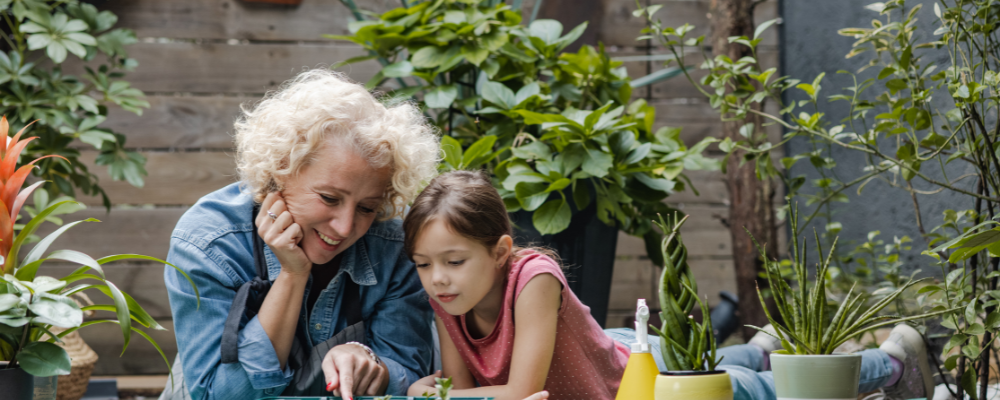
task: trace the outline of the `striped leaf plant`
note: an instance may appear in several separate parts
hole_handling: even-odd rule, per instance
[[[660,314],[662,323],[661,328],[649,325],[661,337],[661,352],[668,371],[714,371],[721,358],[716,358],[717,346],[713,332],[708,305],[698,297],[697,284],[687,261],[688,252],[682,241],[680,229],[689,216],[680,217],[675,213],[672,219],[669,215],[665,220],[661,214],[659,220],[654,222],[664,234],[661,246],[664,268],[659,283]],[[691,313],[696,303],[701,308],[704,322],[696,322]]]
[[[886,296],[870,304],[872,299],[864,293],[856,292],[853,285],[832,315],[827,312],[829,301],[824,280],[818,277],[826,277],[835,252],[837,238],[833,241],[832,246],[817,266],[816,279],[810,282],[807,267],[806,241],[799,245],[798,212],[793,208],[790,212],[792,232],[792,278],[797,284],[795,288],[782,278],[780,261],[769,259],[764,248],[753,238],[754,242],[764,262],[764,267],[778,313],[782,320],[776,320],[772,315],[758,286],[757,290],[761,304],[769,321],[780,334],[776,338],[780,340],[783,348],[774,352],[780,354],[815,355],[832,354],[839,346],[867,331],[907,321],[911,321],[951,312],[957,309],[941,310],[913,316],[879,315],[882,310],[897,299],[907,289],[925,280],[911,280]],[[815,240],[818,254],[822,257],[823,250],[818,235]],[[747,325],[767,334],[771,334],[760,327]]]

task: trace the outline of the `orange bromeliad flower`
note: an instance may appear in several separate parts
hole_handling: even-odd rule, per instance
[[[21,191],[21,188],[37,161],[51,157],[65,158],[58,155],[48,155],[40,157],[16,169],[16,164],[21,153],[29,143],[38,137],[32,137],[20,139],[25,130],[34,122],[30,123],[16,133],[13,138],[8,137],[9,125],[5,116],[0,119],[0,134],[7,139],[6,145],[0,147],[0,255],[3,259],[2,274],[12,273],[13,262],[7,258],[14,240],[14,223],[21,208],[28,197],[37,187],[45,183],[45,181],[39,181]]]

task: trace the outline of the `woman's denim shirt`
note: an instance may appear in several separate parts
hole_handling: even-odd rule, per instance
[[[241,192],[237,184],[232,184],[204,197],[183,215],[172,234],[167,261],[182,269],[192,278],[200,293],[200,308],[192,287],[180,273],[167,266],[164,274],[169,296],[185,383],[193,399],[248,399],[280,394],[290,382],[294,372],[288,367],[281,369],[275,350],[256,316],[241,321],[238,345],[239,352],[238,363],[221,364],[220,344],[224,323],[238,288],[255,277],[252,244],[252,200],[249,194]],[[399,219],[373,223],[363,237],[344,251],[340,270],[307,313],[305,303],[312,282],[307,285],[297,330],[306,332],[313,344],[321,343],[346,327],[346,319],[341,317],[343,279],[351,279],[359,285],[368,344],[387,366],[390,378],[387,394],[404,395],[412,382],[428,374],[432,362],[431,309],[412,262],[404,255],[402,223]],[[273,281],[280,271],[280,265],[270,248],[265,248],[269,279]]]

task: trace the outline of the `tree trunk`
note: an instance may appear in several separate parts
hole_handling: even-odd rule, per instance
[[[768,322],[757,295],[757,287],[767,288],[767,279],[759,279],[758,275],[763,270],[760,258],[747,230],[764,246],[769,255],[777,255],[777,228],[774,220],[773,199],[775,194],[774,181],[757,179],[753,161],[740,166],[744,152],[737,151],[728,158],[726,179],[730,198],[730,204],[728,224],[731,235],[739,301],[739,314],[742,325],[765,326]],[[728,38],[732,36],[743,36],[752,37],[755,27],[753,19],[754,0],[712,0],[711,13],[712,31],[710,44],[714,55],[725,55],[734,60],[753,55],[747,46],[729,43]],[[741,126],[750,122],[755,124],[755,132],[762,132],[761,119],[752,113],[746,120],[723,122],[723,136],[738,142],[744,138],[738,133]],[[743,327],[742,332],[744,340],[749,340],[757,331],[751,328]]]

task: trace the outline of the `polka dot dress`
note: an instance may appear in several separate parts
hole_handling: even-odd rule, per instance
[[[545,255],[526,250],[519,254],[521,258],[512,265],[504,298],[504,305],[498,317],[498,322],[490,334],[480,339],[473,339],[466,328],[465,317],[448,315],[434,300],[429,301],[438,317],[442,319],[448,333],[454,342],[466,365],[481,386],[506,385],[509,376],[515,333],[513,315],[514,301],[525,285],[536,275],[547,273],[555,276],[562,284],[562,305],[559,313],[555,349],[545,388],[550,394],[549,400],[613,400],[629,357],[629,349],[606,335],[590,314],[590,309],[582,303],[568,287],[565,276],[556,262]]]

